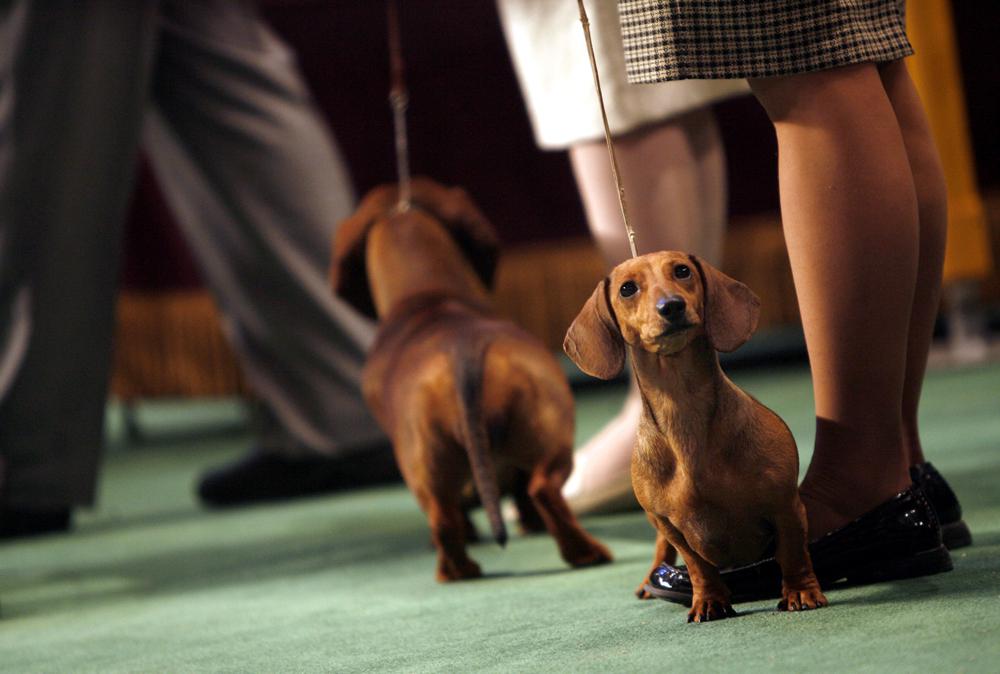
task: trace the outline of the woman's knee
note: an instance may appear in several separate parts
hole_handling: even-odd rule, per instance
[[[863,110],[866,115],[871,113],[873,105],[882,105],[888,110],[888,101],[876,64],[864,63],[844,67],[792,75],[748,80],[753,93],[764,108],[772,122],[777,123],[784,121],[818,121],[844,114],[855,117]]]

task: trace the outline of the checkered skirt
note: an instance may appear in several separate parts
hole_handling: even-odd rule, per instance
[[[815,71],[864,62],[881,63],[900,59],[913,53],[904,26],[905,0],[618,0],[629,82],[646,83],[686,79],[728,79],[767,77]]]

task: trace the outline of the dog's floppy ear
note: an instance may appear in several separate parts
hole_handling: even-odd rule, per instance
[[[458,187],[445,187],[425,177],[416,177],[411,180],[412,199],[419,206],[437,217],[445,226],[487,288],[492,288],[499,255],[499,243],[496,231],[465,190]]]
[[[704,290],[704,322],[706,334],[710,343],[719,352],[732,352],[748,341],[756,329],[760,312],[760,301],[757,295],[744,284],[726,275],[707,263],[692,255],[690,258],[700,274]]]
[[[606,277],[596,288],[568,329],[563,344],[564,351],[582,371],[592,376],[603,379],[611,379],[619,375],[624,366],[625,354],[625,344],[612,312],[608,295],[608,281]]]
[[[331,258],[330,281],[334,293],[346,301],[359,312],[371,318],[376,318],[376,311],[368,283],[365,258],[365,248],[368,234],[375,222],[389,212],[396,200],[396,187],[387,185],[374,189],[366,195],[352,216],[342,221],[337,225]]]

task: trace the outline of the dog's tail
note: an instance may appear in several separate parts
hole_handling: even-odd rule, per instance
[[[485,359],[491,341],[486,334],[463,340],[453,353],[453,361],[459,410],[458,421],[458,434],[467,452],[474,483],[489,521],[494,538],[502,548],[507,542],[507,531],[500,510],[500,495],[485,422],[482,402]]]

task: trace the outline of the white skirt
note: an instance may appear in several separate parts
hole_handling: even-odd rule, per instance
[[[579,142],[603,138],[603,125],[576,0],[497,0],[498,9],[509,49],[531,119],[537,145],[546,149],[562,149]],[[625,133],[748,91],[745,80],[691,80],[635,85],[627,83],[624,53],[616,0],[589,0],[587,9],[610,128],[614,135]]]

